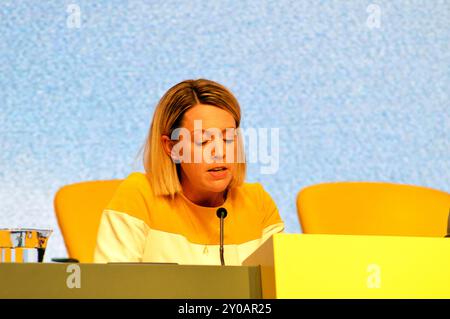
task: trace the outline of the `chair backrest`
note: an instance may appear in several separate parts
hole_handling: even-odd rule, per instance
[[[107,180],[105,181],[91,181],[67,185],[58,190],[55,196],[54,202],[54,206],[59,226],[63,236],[68,253],[70,258],[75,258],[82,262],[88,263],[93,261],[93,254],[95,249],[97,233],[101,218],[102,212],[112,198],[116,189],[123,180]]]
[[[319,184],[307,187],[300,191],[297,196],[297,212],[304,233],[329,234],[380,235],[418,236],[444,237],[446,234],[448,217],[450,205],[450,194],[445,192],[418,186],[387,183],[365,182],[338,182]]]

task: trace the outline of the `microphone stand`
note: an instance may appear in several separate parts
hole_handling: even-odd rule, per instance
[[[225,219],[227,215],[227,211],[225,208],[221,207],[217,209],[216,214],[217,216],[220,220],[220,255],[221,265],[223,266],[225,265],[224,258],[224,219]]]

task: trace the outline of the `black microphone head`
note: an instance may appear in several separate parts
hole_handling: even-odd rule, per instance
[[[227,210],[225,208],[221,207],[217,209],[216,214],[218,218],[226,218],[227,216]]]

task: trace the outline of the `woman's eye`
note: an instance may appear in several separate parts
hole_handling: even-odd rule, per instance
[[[208,140],[196,140],[198,141],[194,141],[196,145],[205,145],[210,141]],[[226,144],[230,144],[234,142],[236,140],[232,139],[223,139],[223,140]]]
[[[209,141],[207,140],[200,140],[195,142],[197,143],[195,144],[200,145],[204,145]]]

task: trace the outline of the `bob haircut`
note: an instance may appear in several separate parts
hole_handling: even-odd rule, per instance
[[[186,80],[177,84],[169,89],[163,96],[156,107],[153,117],[152,123],[144,146],[143,159],[146,174],[155,195],[169,195],[173,198],[176,193],[182,191],[181,183],[179,179],[180,169],[180,164],[175,163],[169,155],[164,150],[161,138],[164,135],[171,136],[172,131],[181,125],[185,112],[197,105],[202,104],[215,106],[227,111],[232,115],[236,123],[238,129],[241,121],[241,113],[239,103],[232,93],[226,88],[220,84],[206,79],[198,79],[196,80]],[[245,179],[246,169],[245,156],[243,146],[242,137],[239,130],[237,130],[237,147],[238,153],[236,167],[232,180],[228,186],[228,189],[242,185]]]

